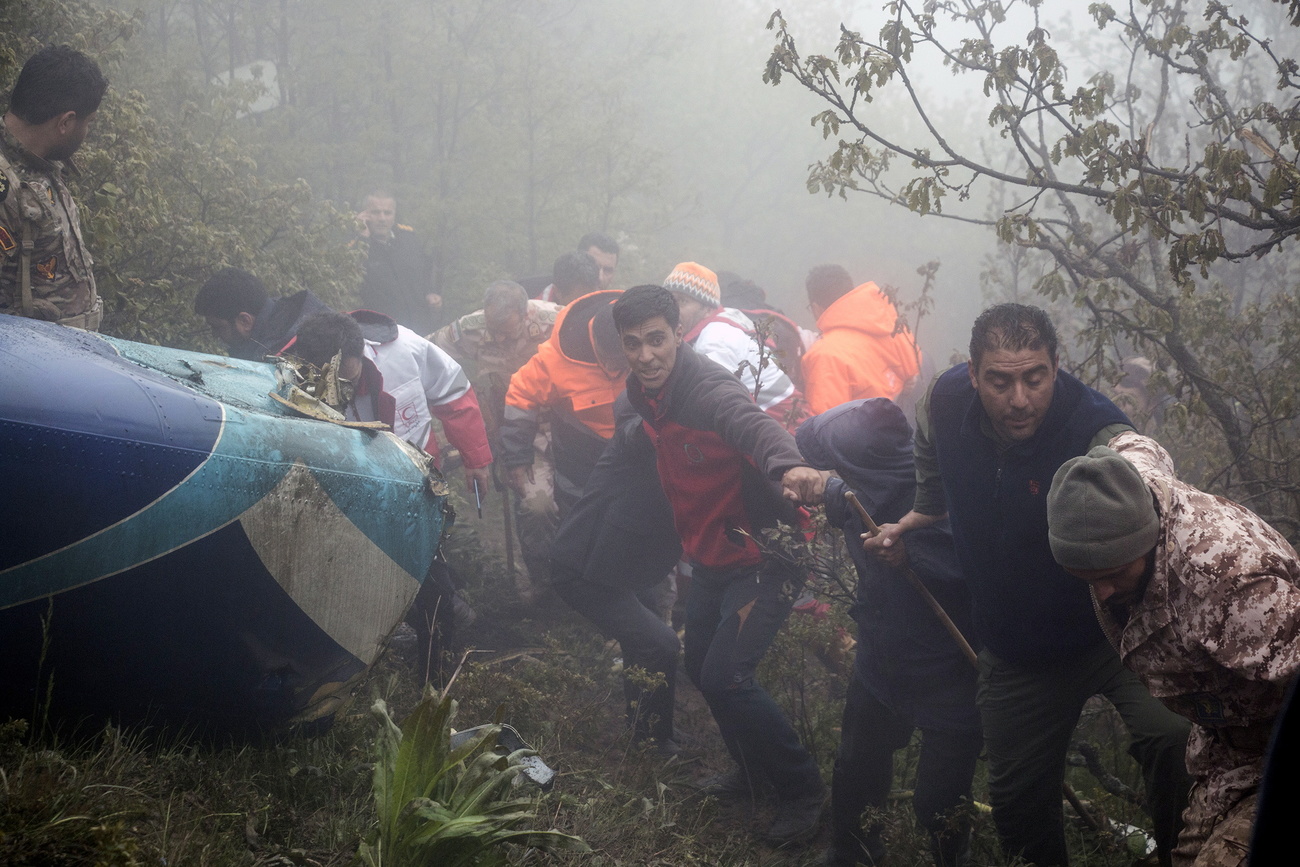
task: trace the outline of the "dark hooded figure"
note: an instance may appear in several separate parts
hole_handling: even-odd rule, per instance
[[[671,756],[680,749],[674,739],[674,698],[680,646],[676,632],[656,612],[656,589],[683,552],[669,503],[660,484],[653,445],[624,394],[615,403],[615,434],[587,479],[584,494],[568,512],[557,530],[551,552],[551,566],[555,592],[588,620],[606,637],[619,641],[624,661],[624,685],[628,722],[636,742],[649,742],[660,755]],[[655,677],[654,683],[627,674],[635,668]]]
[[[851,489],[878,525],[895,521],[910,510],[915,489],[912,432],[901,410],[887,398],[850,401],[807,420],[795,434],[800,451],[816,468],[838,472],[826,483],[825,508],[829,524],[842,529],[859,578],[851,613],[859,629],[859,643],[842,722],[842,739],[832,779],[832,846],[826,865],[878,864],[885,854],[880,822],[892,781],[893,751],[906,745],[917,727],[923,734],[913,803],[919,823],[929,832],[936,863],[942,867],[968,864],[970,821],[962,802],[969,802],[973,770],[983,742],[975,700],[976,672],[960,648],[902,571],[864,553],[860,537],[866,527],[844,496]],[[946,521],[903,535],[908,564],[967,636],[971,635],[969,596],[956,559]],[[863,831],[863,813],[868,807],[874,811]]]
[[[300,326],[309,318],[318,313],[333,311],[309,290],[303,290],[290,296],[271,298],[264,284],[257,276],[241,268],[226,267],[213,274],[198,291],[194,304],[195,313],[205,319],[212,331],[228,348],[233,357],[256,361],[280,353],[294,338]]]

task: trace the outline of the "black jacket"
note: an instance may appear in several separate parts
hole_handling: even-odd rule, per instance
[[[1052,400],[1045,418],[1033,436],[1003,449],[983,431],[984,409],[968,375],[968,365],[961,364],[942,374],[932,387],[929,408],[932,435],[958,556],[974,597],[976,628],[988,649],[1002,660],[1020,665],[1040,666],[1075,655],[1106,640],[1094,613],[1088,585],[1067,573],[1056,563],[1049,545],[1046,499],[1055,473],[1067,459],[1085,454],[1098,431],[1112,424],[1129,424],[1128,418],[1108,399],[1062,370],[1057,373]]]
[[[553,540],[551,556],[554,582],[562,583],[579,579],[599,584],[638,590],[660,582],[681,556],[681,543],[674,528],[671,509],[659,481],[654,448],[640,421],[624,394],[615,404],[616,432],[588,478],[583,496],[562,521]]]
[[[230,354],[234,357],[250,360],[262,360],[265,356],[279,354],[296,335],[298,329],[307,318],[319,312],[327,312],[332,309],[309,290],[303,290],[292,295],[268,300],[259,313],[248,337],[229,347]]]
[[[855,674],[880,701],[924,728],[975,729],[979,726],[974,700],[976,673],[957,643],[904,574],[863,551],[860,537],[866,527],[843,495],[851,489],[877,524],[894,523],[910,510],[915,489],[911,430],[901,410],[885,397],[848,402],[807,420],[795,434],[803,455],[819,469],[835,470],[839,475],[828,480],[825,502],[828,523],[843,529],[846,545],[859,577],[852,614],[860,632]],[[927,528],[910,531],[902,537],[912,569],[968,639],[973,635],[970,595],[961,574],[946,520]]]
[[[430,334],[435,323],[426,296],[433,291],[431,263],[413,229],[398,225],[393,231],[393,238],[387,243],[368,241],[364,278],[360,288],[360,296],[363,307],[386,314],[401,324],[421,335]]]

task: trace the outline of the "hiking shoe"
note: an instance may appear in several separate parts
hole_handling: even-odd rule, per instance
[[[817,793],[805,797],[779,801],[776,808],[777,817],[765,835],[766,842],[773,846],[780,847],[805,840],[813,836],[817,831],[822,810],[826,795],[825,788],[821,787]]]
[[[473,625],[478,618],[477,612],[457,593],[452,596],[452,607],[455,627],[459,629],[466,629]]]
[[[647,738],[639,742],[650,752],[661,759],[669,759],[680,755],[683,751],[683,747],[672,738]]]
[[[763,787],[737,766],[726,773],[702,779],[696,783],[699,793],[722,800],[757,800],[763,793]]]
[[[657,737],[641,732],[633,732],[632,739],[634,746],[646,752],[651,753],[660,758],[667,759],[677,756],[684,752],[683,746],[673,737]]]
[[[833,845],[825,851],[822,863],[823,867],[870,867],[882,863],[886,853],[883,843],[877,837],[866,840],[865,845],[856,847],[856,854],[848,854],[843,848]]]

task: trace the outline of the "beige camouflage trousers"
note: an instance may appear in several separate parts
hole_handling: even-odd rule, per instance
[[[1172,854],[1172,867],[1240,867],[1246,863],[1256,809],[1257,794],[1252,794],[1236,804],[1226,815],[1216,815],[1206,818],[1193,817],[1190,809],[1185,816],[1186,824],[1179,837],[1178,844]]]

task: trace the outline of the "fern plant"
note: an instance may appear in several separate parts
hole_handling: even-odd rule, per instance
[[[536,754],[524,748],[501,756],[494,750],[500,725],[485,726],[481,734],[453,749],[449,733],[456,705],[450,698],[430,691],[400,727],[393,720],[383,699],[377,700],[371,709],[380,722],[373,785],[378,825],[358,849],[359,859],[369,867],[415,867],[432,864],[441,867],[488,867],[508,864],[504,845],[509,844],[551,851],[591,852],[580,838],[553,831],[535,831],[527,827],[535,817],[535,800],[510,796],[523,759]]]

